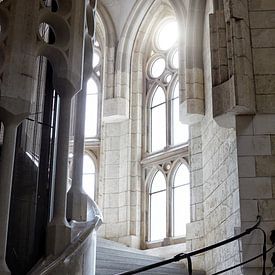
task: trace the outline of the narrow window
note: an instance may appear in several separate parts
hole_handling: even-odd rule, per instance
[[[185,125],[180,122],[179,115],[179,84],[178,81],[174,89],[172,99],[172,119],[173,141],[173,145],[178,145],[187,142],[189,138],[189,130],[188,125]]]
[[[190,222],[190,179],[189,170],[186,165],[182,164],[177,168],[175,175],[172,189],[173,197],[173,236],[186,236],[186,224]]]
[[[83,189],[86,193],[91,199],[94,199],[95,180],[95,165],[93,160],[88,154],[84,154],[83,161],[83,181],[82,183]]]
[[[150,195],[150,237],[151,241],[161,240],[162,239],[166,237],[166,181],[164,176],[162,172],[158,171],[155,175],[152,182],[151,186]]]
[[[152,152],[163,150],[163,149],[166,145],[166,103],[164,91],[160,86],[158,86],[153,96],[151,106],[151,148]]]
[[[93,78],[90,78],[87,83],[87,89],[86,108],[85,129],[85,137],[96,137],[97,135],[98,121],[98,93],[99,91],[98,86],[96,82]]]

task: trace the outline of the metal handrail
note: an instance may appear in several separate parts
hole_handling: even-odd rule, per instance
[[[135,274],[149,270],[155,268],[185,259],[189,260],[188,261],[188,270],[190,275],[192,274],[192,266],[191,257],[208,251],[213,249],[224,245],[239,239],[244,236],[249,234],[255,230],[259,228],[258,227],[261,221],[261,216],[257,216],[257,221],[255,225],[247,229],[243,232],[235,236],[217,243],[188,253],[180,253],[175,256],[172,258],[165,260],[152,264],[129,271],[115,274],[118,275],[130,275]]]

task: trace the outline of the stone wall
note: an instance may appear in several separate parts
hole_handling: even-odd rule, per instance
[[[108,239],[124,243],[131,246],[139,247],[139,232],[140,224],[136,225],[140,220],[140,204],[138,186],[131,184],[131,171],[133,171],[133,166],[137,165],[135,162],[131,163],[131,155],[130,124],[129,120],[119,122],[105,123],[102,132],[101,157],[98,193],[98,202],[104,218],[104,222],[99,231],[100,235]]]
[[[263,219],[262,226],[269,236],[271,230],[275,228],[275,208],[274,169],[275,165],[274,148],[275,118],[275,38],[275,2],[271,0],[263,0],[261,1],[249,0],[249,12],[254,70],[256,97],[256,116],[241,116],[237,117],[237,131],[239,178],[240,188],[242,227],[245,228],[255,222],[255,218],[259,213]],[[260,252],[262,248],[263,236],[259,233],[254,233],[253,236],[244,239],[243,244],[244,258],[249,258]],[[261,259],[250,263],[244,270],[244,274],[260,274]],[[268,257],[267,266],[271,264]],[[272,245],[271,244],[268,237],[268,246]]]
[[[204,53],[203,51],[204,67],[205,97],[205,116],[201,123],[202,157],[203,187],[203,197],[202,197],[204,212],[204,241],[206,246],[210,245],[228,238],[234,236],[236,229],[240,227],[240,212],[237,162],[236,133],[234,128],[224,128],[219,126],[213,118],[212,85],[210,45],[209,13],[213,12],[212,1],[207,1],[204,29]],[[234,242],[223,247],[210,251],[205,254],[205,269],[208,275],[240,262],[240,248],[238,242]],[[234,270],[232,274],[238,274],[239,270]]]

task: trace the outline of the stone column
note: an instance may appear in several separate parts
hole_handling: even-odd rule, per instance
[[[68,204],[67,211],[68,209],[67,218],[70,219],[80,221],[87,221],[87,209],[88,197],[83,190],[82,186],[83,170],[83,159],[85,136],[85,124],[86,102],[86,85],[88,80],[92,74],[93,68],[92,66],[93,62],[93,51],[92,38],[94,37],[95,29],[95,14],[97,2],[98,1],[94,0],[89,3],[87,10],[87,16],[88,14],[87,27],[85,36],[84,59],[84,64],[83,83],[84,88],[79,92],[77,96],[75,121],[74,138],[73,174],[72,181],[72,185],[68,193]]]
[[[71,98],[64,93],[60,98],[60,110],[59,125],[57,141],[56,173],[55,183],[54,190],[54,198],[53,217],[48,227],[48,232],[47,253],[56,255],[60,253],[71,241],[71,230],[66,218],[66,191],[67,187],[68,171],[68,159],[69,137],[70,122],[71,104]]]
[[[87,217],[87,194],[84,193],[82,186],[83,164],[84,140],[85,120],[86,98],[86,88],[77,94],[76,111],[75,125],[74,138],[74,147],[73,166],[73,170],[72,185],[68,193],[68,204],[67,211],[68,209],[67,218],[70,220],[85,221]]]
[[[5,257],[6,259],[6,250],[8,230],[9,217],[10,203],[13,169],[16,138],[17,127],[17,123],[12,122],[4,122],[4,138],[1,155],[0,170],[1,179],[0,184],[0,215],[1,219],[0,228],[0,275],[6,275],[11,274],[6,264]]]

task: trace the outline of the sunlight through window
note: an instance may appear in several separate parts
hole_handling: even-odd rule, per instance
[[[94,199],[95,178],[95,165],[93,160],[89,155],[85,154],[84,153],[83,162],[83,179],[82,183],[83,189],[88,196],[92,199]]]
[[[173,222],[174,220],[173,227],[173,236],[186,236],[186,224],[190,222],[190,177],[188,168],[182,163],[177,170],[174,180],[173,189]]]
[[[164,176],[159,170],[155,175],[151,186],[150,199],[150,215],[151,221],[150,219],[151,233],[151,241],[159,240],[163,239],[166,235],[166,181]]]
[[[166,106],[165,95],[163,90],[160,86],[156,90],[152,100],[151,111],[151,123],[152,127],[151,140],[151,149],[153,152],[161,150],[166,146]]]
[[[165,22],[161,25],[157,34],[157,47],[161,50],[165,51],[169,49],[175,44],[178,39],[178,26],[176,21],[172,20],[171,21]]]
[[[87,83],[87,88],[86,109],[85,130],[85,137],[94,137],[97,135],[98,119],[98,87],[94,79],[90,78]]]

